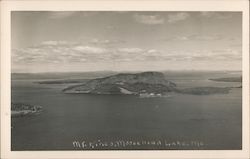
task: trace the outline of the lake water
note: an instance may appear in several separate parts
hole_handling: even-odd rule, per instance
[[[104,149],[108,150],[113,149],[125,150],[134,149],[140,150],[149,149],[241,149],[242,139],[242,88],[233,88],[229,94],[200,95],[194,95],[174,94],[170,97],[164,98],[139,98],[135,96],[125,95],[99,95],[77,94],[65,94],[60,91],[66,85],[57,85],[41,84],[33,83],[39,79],[18,79],[12,78],[12,102],[21,102],[43,106],[43,112],[37,115],[16,118],[12,118],[11,139],[11,146],[12,150],[87,150]],[[166,77],[182,88],[200,86],[214,86],[218,87],[233,86],[238,86],[242,83],[232,82],[217,82],[208,80],[209,78],[220,77],[231,77],[233,74],[226,73],[222,74],[208,73],[187,74],[183,75],[172,73]]]

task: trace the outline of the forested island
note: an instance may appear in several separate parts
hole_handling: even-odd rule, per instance
[[[181,89],[177,87],[175,83],[166,79],[163,73],[157,72],[144,72],[140,73],[136,73],[132,74],[126,73],[114,75],[102,78],[92,79],[83,84],[76,85],[68,87],[63,90],[64,93],[74,93],[97,94],[125,94],[136,95],[144,97],[160,97],[165,96],[172,92],[175,93],[188,94],[199,95],[220,94],[224,94],[229,93],[232,87],[198,87]]]
[[[22,103],[11,103],[11,117],[20,117],[30,115],[36,114],[42,111],[42,107],[37,105],[26,104]]]

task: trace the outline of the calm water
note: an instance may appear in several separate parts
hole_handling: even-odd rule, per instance
[[[166,98],[139,98],[134,96],[124,95],[97,95],[75,94],[64,94],[60,91],[65,85],[42,85],[34,83],[35,80],[23,80],[12,79],[12,102],[21,102],[43,106],[43,112],[39,115],[16,118],[12,118],[11,138],[12,142],[12,150],[64,150],[105,149],[241,149],[241,130],[242,96],[240,88],[232,89],[229,94],[196,96],[198,95],[188,95],[174,94],[170,97]],[[214,82],[206,79],[219,76],[212,73],[206,76],[203,74],[194,76],[177,76],[171,75],[168,78],[177,83],[181,87],[208,86],[238,86],[242,84],[236,83]],[[74,147],[73,142],[76,141],[88,144],[83,147]],[[182,146],[178,145],[178,141],[187,145]],[[125,144],[113,144],[120,142]],[[138,145],[133,145],[134,141]],[[171,145],[165,146],[170,143]]]

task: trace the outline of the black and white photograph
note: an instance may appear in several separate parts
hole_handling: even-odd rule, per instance
[[[79,0],[75,1],[59,0],[22,0],[14,1],[4,0],[0,2],[1,39],[1,74],[0,87],[1,119],[0,158],[11,159],[47,159],[81,159],[86,158],[135,159],[174,159],[193,158],[222,159],[249,158],[249,101],[249,27],[249,0],[228,0],[223,1],[203,0],[180,0],[176,1],[168,0],[135,0],[131,1],[95,0]]]
[[[242,150],[242,12],[230,11],[11,11],[11,151],[52,150],[193,150]]]

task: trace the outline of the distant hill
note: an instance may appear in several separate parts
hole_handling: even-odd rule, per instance
[[[46,84],[69,84],[80,83],[84,83],[90,80],[88,79],[62,79],[58,80],[51,80],[41,81],[35,82],[33,83]]]
[[[66,80],[72,80],[87,79],[100,78],[98,77],[108,76],[116,74],[116,72],[110,71],[97,71],[93,72],[54,72],[36,73],[11,73],[11,79],[14,80],[24,80],[28,79],[37,80]],[[49,83],[52,81],[49,81],[49,82],[45,84],[56,84],[56,82]],[[61,83],[61,81],[57,81],[60,83]]]
[[[102,94],[130,94],[151,93],[162,93],[174,91],[176,88],[176,84],[170,81],[166,80],[163,73],[157,72],[144,72],[140,73],[136,73],[134,74],[128,73],[123,73],[110,76],[102,78],[99,78],[87,81],[85,84],[78,85],[69,87],[63,90],[66,93],[81,93]]]
[[[178,90],[175,92],[185,94],[200,95],[218,94],[225,94],[230,93],[228,92],[232,89],[229,87],[196,87],[192,88],[189,88]]]
[[[211,80],[221,82],[242,82],[242,77],[227,77],[225,78],[214,78],[209,80]]]

